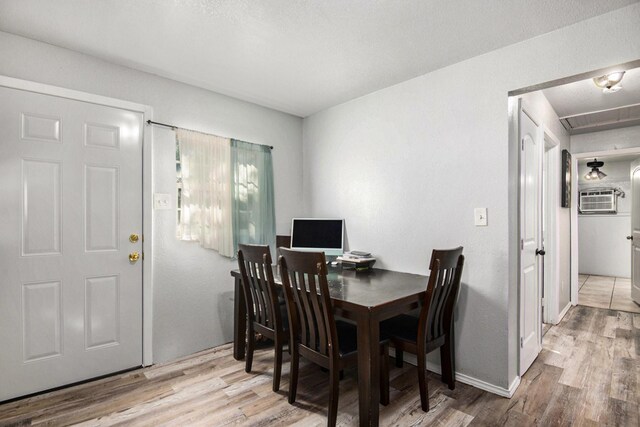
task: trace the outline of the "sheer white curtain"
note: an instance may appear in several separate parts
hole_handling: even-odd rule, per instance
[[[231,139],[231,164],[232,178],[234,185],[232,192],[234,240],[234,247],[236,251],[239,243],[248,244],[270,244],[272,253],[275,253],[276,228],[275,223],[274,184],[271,147]]]
[[[230,158],[230,139],[186,130],[178,129],[176,133],[180,151],[181,161],[182,187],[182,210],[178,232],[181,240],[192,241],[199,241],[202,247],[217,250],[222,256],[233,257],[232,208]]]

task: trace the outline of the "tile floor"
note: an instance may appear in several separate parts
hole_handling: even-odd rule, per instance
[[[578,304],[586,306],[624,311],[629,312],[640,313],[640,305],[633,302],[630,296],[631,288],[631,284],[630,279],[624,278],[579,274],[579,291]]]

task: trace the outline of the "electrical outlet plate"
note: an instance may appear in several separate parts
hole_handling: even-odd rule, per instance
[[[171,209],[171,196],[170,194],[160,193],[154,193],[153,200],[154,209],[157,210],[166,210]]]
[[[487,221],[487,208],[475,208],[474,211],[474,218],[475,226],[487,226],[488,222]]]

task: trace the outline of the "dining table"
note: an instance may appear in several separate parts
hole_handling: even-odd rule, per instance
[[[428,276],[375,268],[364,271],[349,270],[336,266],[328,265],[328,282],[331,299],[336,316],[355,322],[357,329],[359,420],[359,426],[377,426],[379,422],[380,389],[378,385],[380,380],[380,356],[379,352],[380,322],[400,314],[408,313],[418,308],[425,295]],[[242,285],[242,278],[239,270],[232,270],[231,274],[235,281],[234,298],[234,338],[233,355],[236,360],[242,360],[245,355],[247,316]],[[278,267],[273,268],[276,285],[282,285]]]

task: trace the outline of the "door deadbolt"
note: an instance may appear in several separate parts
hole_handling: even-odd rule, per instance
[[[135,243],[138,242],[139,238],[140,237],[136,234],[132,234],[129,236],[129,240],[131,243]]]

